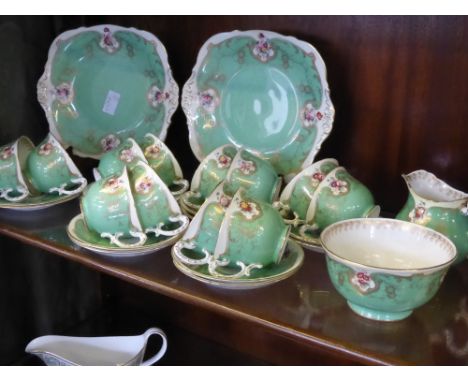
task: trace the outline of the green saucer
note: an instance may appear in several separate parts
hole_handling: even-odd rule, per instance
[[[279,264],[275,264],[261,269],[254,269],[250,272],[250,276],[244,276],[238,279],[233,279],[227,278],[231,275],[238,272],[238,269],[221,268],[217,268],[217,272],[223,272],[227,277],[211,275],[208,271],[208,265],[189,266],[180,262],[173,253],[173,262],[177,269],[186,275],[201,282],[218,287],[229,289],[252,289],[262,287],[276,283],[285,279],[291,276],[301,267],[304,257],[304,253],[301,247],[293,241],[289,240],[283,256]],[[189,258],[191,253],[195,259],[199,257],[192,251],[186,249],[184,252]]]
[[[133,257],[143,255],[157,251],[173,244],[183,235],[183,232],[178,235],[171,237],[148,235],[148,238],[145,244],[140,246],[130,246],[126,248],[122,248],[110,243],[108,239],[103,238],[96,232],[88,229],[81,213],[72,219],[67,228],[67,234],[73,242],[79,246],[102,255],[120,257]],[[173,225],[177,226],[177,222]],[[170,229],[173,227],[168,227],[166,228]],[[132,244],[130,240],[128,244]]]
[[[305,248],[318,252],[325,253],[320,240],[320,235],[314,235],[307,232],[305,236],[301,235],[299,231],[299,227],[292,227],[290,233],[290,238],[298,243]]]
[[[30,211],[39,210],[67,202],[78,197],[81,194],[77,193],[72,195],[62,195],[42,194],[35,196],[30,196],[21,201],[15,202],[11,202],[1,199],[0,200],[0,208],[7,209],[17,210],[22,211]]]

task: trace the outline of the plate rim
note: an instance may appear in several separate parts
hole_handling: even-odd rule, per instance
[[[24,205],[26,204],[20,204],[15,202],[8,204],[4,204],[0,203],[0,209],[22,211],[31,211],[43,209],[50,207],[67,202],[76,198],[82,194],[80,193],[69,195],[57,195],[55,199],[50,200],[47,202],[35,203]],[[47,194],[42,194],[45,195]]]
[[[92,244],[81,239],[73,232],[73,227],[80,218],[84,220],[83,214],[80,213],[71,219],[66,228],[66,231],[68,236],[72,242],[81,247],[93,252],[108,256],[119,257],[123,258],[126,257],[132,257],[144,255],[163,249],[175,243],[183,234],[183,232],[179,234],[157,243],[148,245],[145,248],[145,245],[133,248],[121,248],[115,247],[109,248]]]
[[[261,277],[254,279],[240,280],[224,279],[219,276],[209,276],[196,271],[188,266],[178,261],[172,248],[171,253],[174,265],[178,270],[187,276],[201,282],[208,284],[217,286],[228,289],[241,289],[254,288],[266,286],[285,280],[295,274],[301,267],[304,261],[304,252],[302,247],[298,243],[291,239],[288,239],[288,246],[290,245],[294,247],[298,255],[296,260],[291,267],[291,268],[280,274],[275,276]]]
[[[59,41],[70,39],[82,33],[90,31],[102,32],[104,28],[108,28],[113,33],[121,31],[131,32],[143,38],[153,44],[161,60],[164,70],[167,84],[165,89],[170,95],[166,108],[166,113],[161,132],[156,136],[164,142],[174,113],[178,107],[179,103],[179,87],[173,77],[172,70],[169,64],[167,51],[164,45],[155,35],[150,32],[132,27],[127,27],[111,24],[99,24],[88,27],[81,27],[64,31],[55,37],[48,50],[47,60],[45,64],[44,71],[37,83],[37,98],[46,115],[46,118],[49,126],[49,130],[65,149],[72,146],[74,154],[80,157],[98,159],[104,154],[88,154],[77,149],[63,140],[58,128],[53,119],[53,114],[51,109],[54,97],[51,89],[54,87],[50,80],[53,60],[57,51]]]
[[[181,99],[181,106],[186,117],[189,134],[189,141],[191,150],[200,163],[209,153],[203,154],[200,145],[197,141],[194,123],[194,115],[195,109],[192,100],[198,92],[196,81],[197,74],[208,52],[211,45],[218,44],[230,38],[241,36],[251,37],[256,39],[260,33],[270,39],[274,38],[284,40],[298,47],[308,54],[313,54],[315,58],[314,62],[322,83],[322,88],[323,98],[322,105],[325,105],[329,115],[328,121],[324,117],[324,123],[319,124],[316,139],[303,163],[296,173],[282,174],[288,180],[305,168],[313,162],[323,143],[330,134],[333,128],[335,109],[331,100],[326,67],[324,60],[316,48],[310,43],[299,39],[290,35],[285,35],[272,31],[256,29],[250,30],[236,30],[214,34],[206,40],[200,49],[197,56],[196,62],[192,70],[190,78],[183,84]],[[245,149],[258,156],[263,157],[262,152],[258,150]],[[239,149],[241,146],[233,142],[227,142]]]

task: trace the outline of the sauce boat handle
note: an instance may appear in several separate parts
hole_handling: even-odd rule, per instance
[[[145,343],[147,343],[148,339],[153,335],[159,335],[162,339],[162,344],[160,349],[157,354],[156,354],[147,360],[142,362],[140,366],[149,366],[155,363],[160,359],[162,358],[165,353],[167,349],[167,338],[165,334],[161,329],[157,328],[149,328],[143,335],[145,339]]]

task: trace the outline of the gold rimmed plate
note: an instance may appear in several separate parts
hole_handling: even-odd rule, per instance
[[[97,232],[90,230],[87,226],[81,213],[71,220],[67,228],[67,233],[70,238],[76,245],[96,253],[107,256],[120,257],[133,257],[140,256],[155,252],[174,244],[182,236],[183,232],[172,237],[148,235],[148,239],[144,245],[136,246],[130,246],[122,248],[110,243],[108,239],[100,237],[100,236]]]
[[[32,211],[39,210],[64,203],[74,199],[78,197],[81,193],[77,193],[72,195],[64,195],[42,194],[35,196],[30,196],[21,201],[13,202],[7,201],[0,198],[0,209],[7,209],[23,211]]]
[[[315,236],[306,233],[306,235],[304,236],[300,234],[298,229],[294,227],[293,226],[290,232],[290,238],[301,245],[304,248],[318,252],[325,253],[325,252],[321,244],[320,238],[319,236]]]
[[[289,240],[283,256],[280,262],[261,269],[253,269],[248,276],[244,276],[240,278],[236,279],[229,278],[229,270],[226,269],[226,276],[220,275],[211,275],[208,270],[208,265],[186,265],[179,261],[173,251],[173,262],[177,269],[189,277],[206,284],[222,288],[238,290],[259,288],[274,284],[290,277],[299,270],[303,262],[304,256],[303,250],[298,244],[291,240]],[[232,271],[237,273],[237,270]]]

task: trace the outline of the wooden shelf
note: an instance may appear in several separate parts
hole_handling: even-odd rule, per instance
[[[63,205],[37,212],[0,211],[0,233],[82,264],[98,271],[164,296],[183,304],[238,322],[253,329],[258,328],[271,335],[294,344],[295,349],[302,354],[297,363],[316,363],[309,357],[326,355],[330,363],[368,364],[468,364],[468,323],[468,266],[467,262],[450,270],[440,290],[434,299],[424,306],[416,310],[412,316],[402,322],[386,323],[371,321],[355,315],[347,306],[345,301],[334,289],[328,277],[323,254],[307,251],[303,267],[292,277],[272,286],[248,291],[227,291],[203,284],[184,276],[173,266],[169,248],[153,254],[131,259],[115,259],[97,255],[75,246],[68,238],[65,228],[68,223],[79,211],[77,200]],[[279,346],[274,350],[281,354],[284,349]]]

